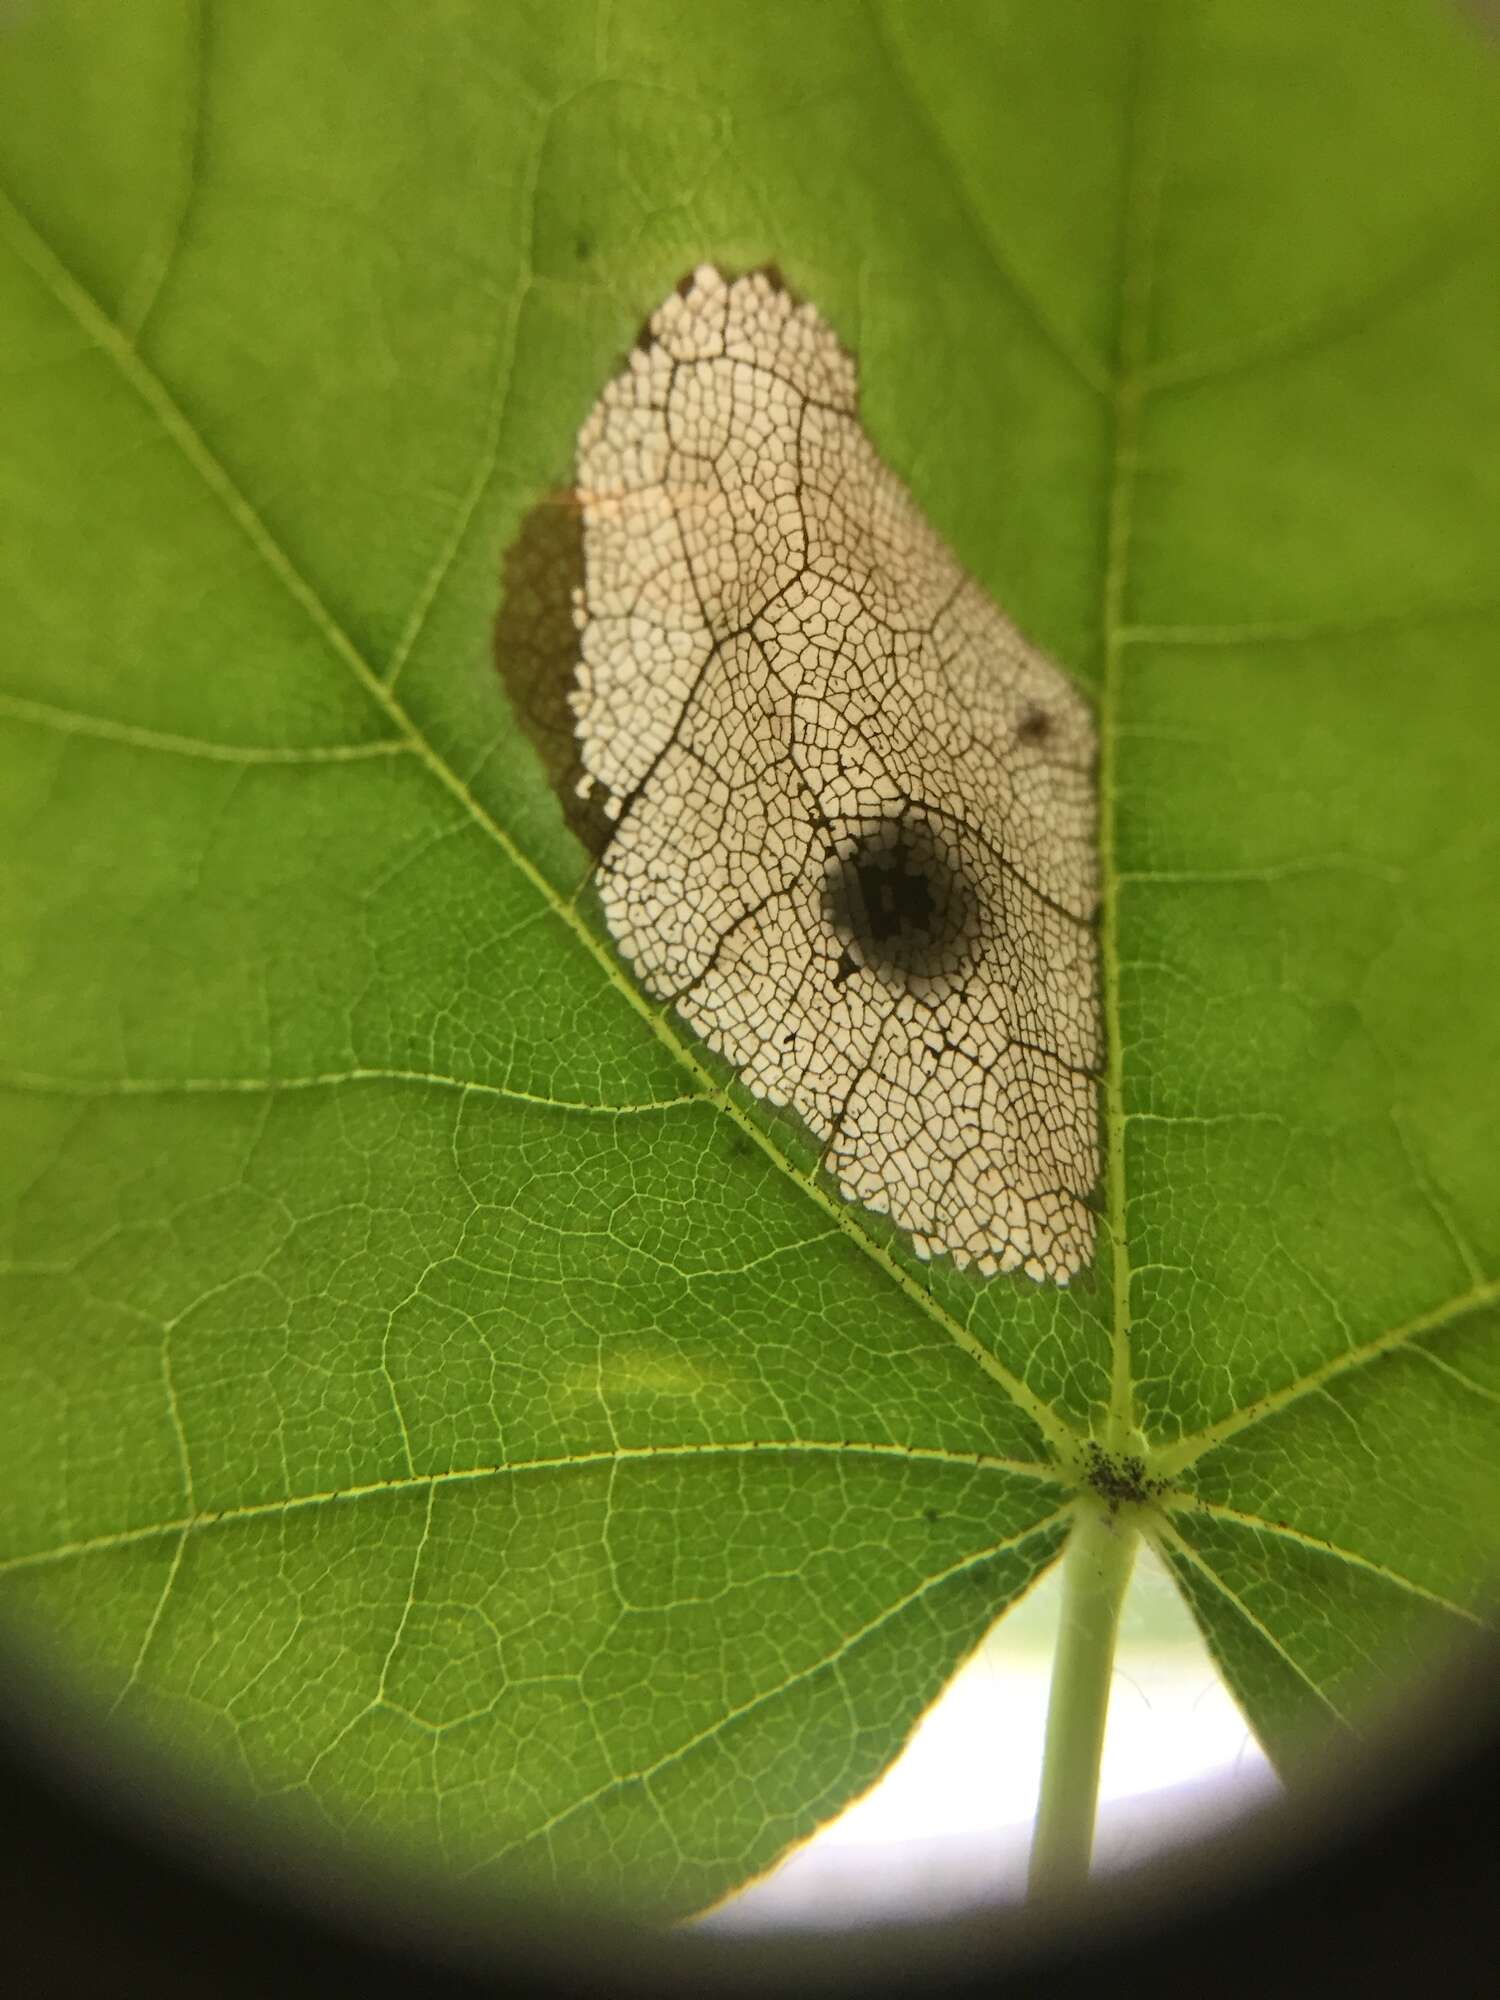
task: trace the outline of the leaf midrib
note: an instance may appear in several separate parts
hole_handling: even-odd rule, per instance
[[[1162,164],[1159,135],[1153,128],[1148,152],[1145,101],[1153,80],[1148,67],[1153,52],[1138,12],[1127,97],[1119,245],[1118,316],[1111,414],[1104,557],[1100,602],[1102,657],[1098,716],[1099,770],[1100,983],[1106,1060],[1104,1077],[1105,1217],[1111,1264],[1111,1383],[1105,1442],[1122,1456],[1137,1447],[1135,1392],[1130,1350],[1131,1288],[1125,1146],[1124,1053],[1120,1004],[1120,900],[1118,804],[1119,706],[1139,427],[1145,393],[1143,380],[1155,247],[1156,208]]]

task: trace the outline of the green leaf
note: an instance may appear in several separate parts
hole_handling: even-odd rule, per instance
[[[1165,1552],[1257,1730],[1284,1760],[1475,1619],[1495,1542],[1500,1384],[1496,767],[1500,116],[1492,62],[1458,19],[1427,3],[1106,5],[740,6],[190,6],[12,8],[0,28],[0,303],[5,335],[3,807],[5,1598],[6,1615],[174,1751],[482,1877],[534,1876],[686,1911],[745,1879],[873,1780],[968,1649],[1060,1550],[1093,1468]],[[773,258],[859,353],[869,430],[944,535],[1025,629],[1096,692],[1101,725],[1108,1176],[1099,1271],[1068,1294],[932,1269],[830,1192],[794,1124],[758,1109],[632,986],[581,891],[585,862],[508,711],[489,650],[501,555],[534,499],[567,475],[576,427],[648,309],[701,258],[737,269]]]

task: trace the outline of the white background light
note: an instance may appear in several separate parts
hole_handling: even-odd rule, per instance
[[[921,1722],[901,1756],[877,1785],[772,1872],[703,1919],[700,1927],[725,1932],[793,1926],[852,1926],[878,1919],[933,1916],[1022,1895],[1041,1768],[1042,1743],[1060,1598],[1060,1577],[1056,1568],[992,1633]],[[1278,1788],[1268,1763],[1219,1675],[1172,1581],[1148,1549],[1143,1549],[1124,1612],[1102,1767],[1096,1867],[1118,1868],[1264,1800]]]

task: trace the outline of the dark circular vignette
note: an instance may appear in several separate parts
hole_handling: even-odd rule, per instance
[[[497,1993],[634,1996],[883,1995],[1151,1996],[1158,2000],[1278,1993],[1478,1991],[1474,1976],[1500,1944],[1500,1640],[1477,1646],[1410,1705],[1413,1721],[1310,1785],[1308,1805],[1271,1807],[1188,1849],[1094,1888],[1085,1903],[826,1936],[731,1941],[616,1924],[564,1906],[480,1907],[383,1866],[334,1855],[166,1773],[0,1634],[0,1762],[7,1852],[0,1863],[0,1932],[8,1989],[27,2000],[193,1995],[290,2000],[345,1993],[422,2000]]]

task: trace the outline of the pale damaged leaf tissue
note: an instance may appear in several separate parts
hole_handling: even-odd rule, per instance
[[[582,579],[572,595],[578,664],[571,699],[583,797],[604,808],[598,887],[610,931],[640,979],[737,1068],[754,1094],[793,1108],[814,1132],[841,1192],[908,1230],[918,1254],[1066,1283],[1093,1253],[1098,1061],[1094,735],[1086,703],[964,571],[875,452],[857,417],[856,365],[823,319],[764,271],[730,282],[706,265],[663,303],[579,433],[576,472]]]

